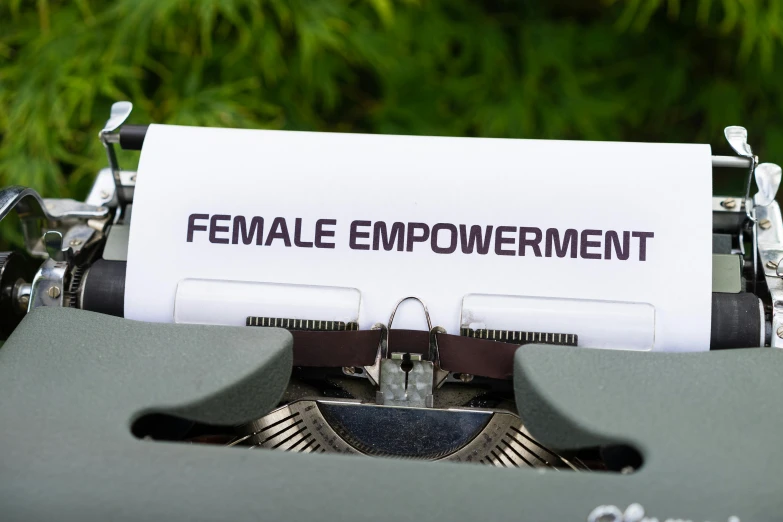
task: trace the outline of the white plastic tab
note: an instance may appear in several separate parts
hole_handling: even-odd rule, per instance
[[[183,279],[178,283],[175,298],[174,323],[244,326],[248,316],[328,321],[358,322],[361,294],[354,288],[217,280],[199,279]]]

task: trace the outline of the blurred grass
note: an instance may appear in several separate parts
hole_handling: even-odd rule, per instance
[[[754,149],[764,160],[783,161],[782,70],[783,12],[778,0],[559,0],[541,1],[405,0],[0,0],[0,185],[27,184],[47,196],[84,197],[96,171],[107,163],[97,137],[113,100],[130,99],[136,107],[131,121],[258,128],[437,135],[712,143],[715,153],[728,153],[721,131],[729,123],[747,126]],[[741,191],[740,178],[718,178],[715,192]]]

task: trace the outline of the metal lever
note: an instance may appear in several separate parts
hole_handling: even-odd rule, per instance
[[[746,214],[748,218],[755,221],[752,215],[752,205],[750,201],[750,191],[751,183],[756,166],[758,162],[758,158],[752,154],[752,150],[747,140],[748,135],[746,128],[739,126],[729,126],[724,129],[724,134],[730,145],[738,155],[748,159],[749,161],[749,171],[746,185],[745,204]]]
[[[783,172],[780,166],[772,163],[761,163],[756,167],[754,175],[759,192],[753,196],[755,206],[768,206],[774,201],[783,177]]]
[[[99,132],[99,137],[106,151],[109,164],[113,176],[118,203],[119,211],[122,213],[128,201],[125,193],[120,175],[120,168],[114,147],[114,144],[118,142],[119,136],[112,133],[116,130],[126,121],[132,110],[132,103],[128,101],[121,101],[113,104],[111,108],[110,116],[103,129]]]

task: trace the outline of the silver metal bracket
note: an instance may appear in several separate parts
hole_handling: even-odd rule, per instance
[[[778,267],[783,261],[783,220],[778,202],[773,201],[769,206],[756,206],[756,217],[763,226],[758,226],[758,250],[765,280],[771,297],[772,308],[770,347],[783,348],[783,277],[783,273]]]
[[[420,354],[406,354],[395,352],[390,357],[381,361],[380,374],[380,386],[376,394],[376,404],[384,405],[418,407],[433,407],[434,403],[433,391],[434,375],[434,366],[432,362],[423,360]]]
[[[48,259],[42,265],[35,276],[33,280],[29,302],[28,312],[35,308],[43,306],[53,306],[62,307],[64,303],[64,299],[65,289],[64,284],[69,265],[67,261],[58,261],[54,259]]]

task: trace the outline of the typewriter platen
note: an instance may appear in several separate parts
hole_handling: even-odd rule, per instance
[[[327,453],[478,464],[506,468],[540,468],[576,472],[632,474],[644,466],[644,450],[624,440],[565,449],[540,442],[522,420],[512,379],[516,347],[527,344],[579,347],[579,334],[566,331],[527,331],[472,328],[467,320],[458,335],[448,335],[430,320],[426,304],[413,295],[399,302],[417,301],[428,330],[416,331],[392,329],[397,308],[390,310],[388,321],[376,324],[371,331],[359,331],[356,322],[294,319],[283,316],[247,316],[247,328],[282,328],[292,333],[294,346],[292,374],[278,406],[262,417],[237,425],[220,425],[154,413],[136,418],[130,431],[144,441],[175,441],[183,444],[240,447],[278,452]],[[120,170],[114,147],[140,151],[147,127],[123,124],[132,110],[129,102],[116,103],[99,138],[106,148],[109,167],[99,172],[87,200],[45,199],[30,187],[7,187],[0,194],[0,219],[14,212],[19,216],[25,238],[24,251],[0,254],[0,326],[3,339],[11,335],[26,315],[41,307],[74,308],[123,318],[128,233],[133,214],[134,172]],[[742,127],[727,127],[725,135],[736,156],[713,156],[713,168],[730,169],[747,178],[747,193],[713,198],[712,323],[710,350],[783,347],[783,225],[780,209],[775,198],[781,179],[781,168],[754,157]],[[641,507],[598,506],[586,516],[591,520],[633,520]],[[759,192],[750,194],[754,178]]]

